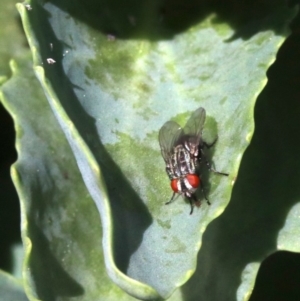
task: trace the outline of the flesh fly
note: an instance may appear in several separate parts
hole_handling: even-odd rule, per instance
[[[206,115],[205,109],[201,107],[194,111],[183,129],[174,121],[167,121],[162,127],[159,132],[159,142],[163,158],[166,164],[166,171],[169,177],[173,194],[170,200],[165,204],[170,204],[174,199],[176,194],[182,195],[189,200],[191,207],[190,215],[191,213],[192,215],[194,206],[200,206],[200,201],[197,200],[196,191],[200,186],[205,199],[209,205],[210,203],[205,193],[200,175],[200,166],[201,162],[205,163],[208,169],[208,170],[220,175],[228,176],[228,174],[215,170],[207,159],[205,155],[204,149],[212,147],[216,143],[217,138],[210,144],[206,143],[202,137],[202,132],[205,121]]]

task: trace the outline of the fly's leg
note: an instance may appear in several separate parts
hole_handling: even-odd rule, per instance
[[[199,150],[198,157],[199,164],[201,163],[202,155],[204,158],[207,165],[208,163],[210,167],[211,166],[208,162],[206,158],[205,157],[203,150],[204,146],[205,147],[208,149],[215,145],[216,141],[217,143],[218,137],[218,135],[213,142],[208,144],[207,142],[203,141],[202,142],[199,146]],[[208,168],[211,169],[211,167]]]
[[[167,205],[174,201],[174,200],[176,193],[174,192],[171,198],[168,202],[165,203],[165,205]]]
[[[220,172],[214,169],[210,163],[207,159],[204,153],[203,148],[200,148],[200,153],[201,155],[199,157],[199,161],[200,163],[202,158],[203,158],[207,166],[209,171],[213,172],[220,175],[229,176],[229,174],[227,173]],[[213,142],[209,144],[203,141],[202,144],[204,146],[209,149],[210,148],[217,142],[218,138],[218,135]]]
[[[213,146],[214,146],[218,139],[218,135],[213,142],[209,144],[204,141],[202,143],[204,144],[202,145],[209,149],[210,148]]]
[[[220,175],[229,176],[229,174],[227,173],[220,172],[214,169],[210,163],[207,159],[202,149],[200,150],[201,152],[201,158],[203,158],[207,166],[208,170],[215,173]]]
[[[192,215],[194,207],[194,204],[192,198],[189,198],[189,200],[191,208],[190,215]]]
[[[200,181],[200,184],[201,190],[205,199],[206,200],[208,205],[212,205],[211,204],[206,195],[203,185],[202,181]]]
[[[190,196],[186,196],[188,199],[190,203],[191,208],[190,215],[193,213],[194,207],[196,203],[197,208],[198,206],[199,208],[201,204],[197,199],[197,198],[195,194],[190,194]]]
[[[199,202],[198,201],[197,198],[195,194],[190,194],[190,196],[188,196],[188,197],[191,207],[190,215],[192,215],[194,208],[195,203]]]

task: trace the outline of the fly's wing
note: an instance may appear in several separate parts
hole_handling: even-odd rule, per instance
[[[187,122],[183,130],[185,135],[186,135],[193,138],[194,140],[195,145],[199,145],[201,139],[202,131],[205,122],[206,114],[205,109],[201,107],[199,108],[193,112],[191,116]]]
[[[166,163],[171,156],[174,146],[176,146],[176,143],[180,138],[183,134],[183,130],[182,129],[176,122],[172,121],[167,121],[162,127],[159,132],[159,142],[161,150],[162,155],[165,161]]]

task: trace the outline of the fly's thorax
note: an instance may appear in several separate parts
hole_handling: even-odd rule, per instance
[[[170,180],[178,178],[181,176],[180,170],[177,165],[173,163],[171,159],[170,158],[169,163],[166,164],[166,171],[168,175]]]
[[[191,154],[183,145],[179,145],[175,147],[173,156],[174,166],[177,166],[177,168],[181,176],[183,175],[190,174],[194,174],[196,173],[197,165],[197,161],[195,157],[191,155]]]
[[[178,178],[180,175],[175,174],[174,167],[171,165],[167,164],[166,167],[166,171],[168,176],[170,180]]]
[[[199,146],[202,142],[202,141],[201,137],[193,136],[185,136],[185,139],[183,139],[183,143],[182,143],[187,151],[189,152],[192,157],[198,157],[199,153]]]

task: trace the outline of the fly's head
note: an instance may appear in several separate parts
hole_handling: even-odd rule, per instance
[[[200,185],[201,181],[199,176],[196,174],[187,174],[178,178],[174,178],[172,179],[170,184],[173,191],[175,193],[181,194],[188,198],[192,197],[192,196]]]

